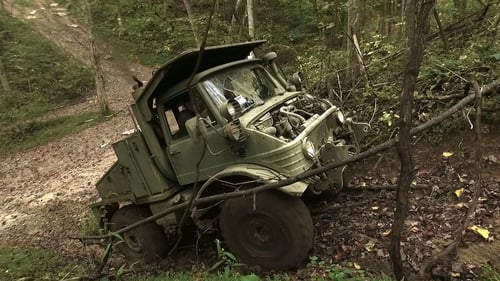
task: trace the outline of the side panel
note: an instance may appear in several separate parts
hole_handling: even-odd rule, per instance
[[[114,144],[114,149],[118,159],[117,163],[119,172],[121,175],[122,179],[114,181],[113,185],[115,185],[114,189],[120,190],[120,188],[126,189],[132,193],[136,199],[166,192],[177,184],[168,180],[159,170],[155,164],[140,132],[138,132],[128,138]],[[123,185],[123,187],[116,187],[117,183]]]

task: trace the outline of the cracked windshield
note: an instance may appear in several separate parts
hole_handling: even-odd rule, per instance
[[[202,82],[203,87],[204,87],[218,107],[226,103],[229,99],[241,96],[246,99],[248,105],[258,105],[263,103],[263,100],[280,92],[284,92],[284,89],[272,80],[267,72],[263,68],[257,67],[249,68],[248,66],[243,68],[233,69],[219,73]]]

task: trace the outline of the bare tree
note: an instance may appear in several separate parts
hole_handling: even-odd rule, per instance
[[[348,0],[347,12],[348,12],[347,34],[346,55],[347,60],[346,65],[347,69],[346,76],[346,81],[354,81],[356,76],[359,74],[360,68],[359,60],[358,55],[359,55],[358,50],[356,47],[357,41],[357,37],[360,32],[361,10],[361,4],[360,0]]]
[[[184,5],[187,13],[189,23],[193,32],[193,33],[197,48],[201,47],[200,46],[200,39],[197,27],[195,22],[191,4],[189,0],[183,0]]]
[[[405,15],[406,19],[407,53],[407,59],[404,71],[402,90],[400,97],[400,114],[401,118],[399,126],[399,138],[397,144],[397,149],[401,164],[401,168],[396,197],[396,206],[389,250],[393,267],[394,274],[397,280],[408,280],[402,264],[400,243],[401,241],[401,234],[408,211],[408,191],[414,175],[412,157],[410,149],[410,132],[412,125],[412,106],[413,96],[418,75],[423,57],[425,39],[429,29],[429,18],[435,4],[435,0],[409,0]],[[416,5],[418,1],[421,5]]]
[[[96,87],[97,96],[101,114],[105,115],[109,114],[110,110],[109,106],[105,87],[105,83],[98,53],[97,52],[95,35],[93,31],[93,21],[89,1],[85,0],[83,2],[84,7],[85,23],[86,23],[90,54],[91,65],[93,69],[94,78]]]
[[[235,4],[235,5],[234,9],[232,13],[231,24],[231,30],[233,29],[236,24],[238,20],[238,12],[240,5],[241,7],[242,0],[237,0]]]
[[[252,39],[256,38],[255,37],[255,28],[254,21],[253,4],[253,0],[247,0],[247,6],[248,24],[249,38]]]

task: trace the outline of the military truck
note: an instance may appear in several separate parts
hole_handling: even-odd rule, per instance
[[[135,132],[113,145],[117,160],[96,185],[101,200],[91,206],[97,218],[113,232],[191,199],[248,189],[294,176],[334,161],[344,160],[359,151],[359,142],[368,129],[368,125],[345,118],[341,110],[327,100],[313,96],[302,90],[298,74],[288,80],[275,62],[276,54],[271,52],[258,59],[248,55],[266,41],[248,42],[186,51],[156,70],[147,84],[133,92],[134,102],[131,107],[136,126]],[[297,266],[307,257],[313,241],[313,223],[309,212],[301,197],[305,192],[318,195],[325,192],[336,193],[342,188],[344,166],[274,190],[199,206],[190,211],[186,223],[202,228],[218,228],[226,247],[244,263],[265,268],[284,269]],[[127,258],[149,263],[166,256],[170,244],[166,232],[179,224],[184,211],[166,215],[123,234],[124,243],[117,243],[118,250]]]

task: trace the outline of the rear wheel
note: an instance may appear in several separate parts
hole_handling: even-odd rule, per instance
[[[154,222],[149,222],[127,232],[122,234],[123,239],[124,241],[116,244],[116,247],[119,252],[124,255],[126,259],[133,261],[140,261],[144,263],[151,263],[165,257],[167,253],[167,239],[163,228],[158,225]],[[151,216],[151,212],[145,207],[134,205],[129,205],[117,210],[112,217],[111,222],[111,231],[116,231]]]
[[[227,200],[222,207],[220,218],[220,229],[226,245],[240,260],[248,265],[258,265],[266,269],[285,269],[298,266],[307,256],[312,246],[313,234],[313,225],[309,211],[301,199],[275,191],[267,191],[255,195],[255,201],[253,196]]]

